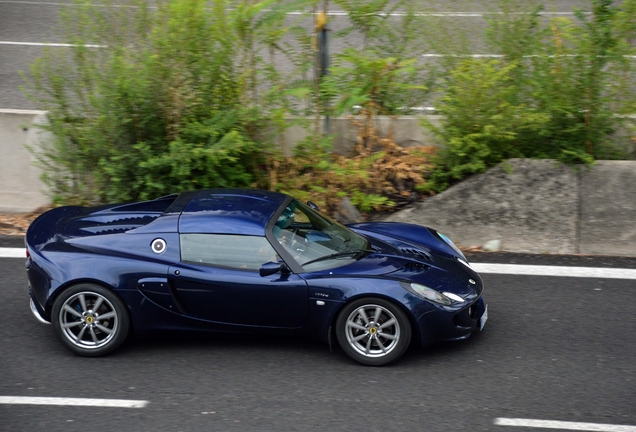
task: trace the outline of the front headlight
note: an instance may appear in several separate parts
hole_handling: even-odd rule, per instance
[[[452,301],[459,302],[464,302],[465,300],[456,294],[444,292],[443,293],[421,284],[405,282],[401,282],[401,285],[408,291],[421,298],[446,306],[451,306]]]

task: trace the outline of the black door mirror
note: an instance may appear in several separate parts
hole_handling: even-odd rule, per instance
[[[318,205],[311,201],[307,201],[307,205],[311,208],[317,211],[321,211],[320,210],[318,206]]]
[[[260,267],[259,272],[260,276],[263,277],[268,276],[274,274],[278,272],[285,273],[289,273],[289,270],[286,265],[282,262],[267,262]]]

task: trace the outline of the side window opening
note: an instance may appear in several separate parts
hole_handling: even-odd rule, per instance
[[[264,263],[278,260],[277,254],[265,237],[254,236],[209,234],[181,234],[181,261],[221,267],[243,270],[258,271]]]

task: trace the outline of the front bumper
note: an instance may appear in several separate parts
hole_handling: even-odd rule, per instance
[[[482,329],[487,317],[487,306],[481,297],[468,307],[456,312],[450,312],[438,310],[422,315],[417,321],[420,331],[423,346],[442,341],[458,340],[468,338],[474,332]]]

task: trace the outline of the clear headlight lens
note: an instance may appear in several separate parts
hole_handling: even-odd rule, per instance
[[[421,298],[446,306],[450,306],[453,301],[458,302],[463,302],[466,300],[455,294],[446,292],[442,293],[424,285],[416,283],[401,282],[401,284],[404,288]]]
[[[463,303],[461,302],[465,302],[465,299],[464,299],[458,295],[454,294],[455,293],[443,292],[442,294],[447,297],[456,302]]]

